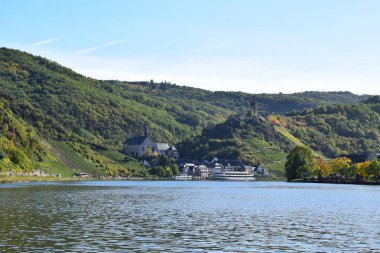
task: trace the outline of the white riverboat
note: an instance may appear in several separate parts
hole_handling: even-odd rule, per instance
[[[256,180],[253,174],[247,171],[215,171],[213,174],[212,179],[215,180],[235,181],[254,181]]]
[[[185,173],[182,173],[178,174],[179,175],[173,177],[175,181],[176,180],[183,181],[187,181],[192,180],[192,176],[188,175]]]

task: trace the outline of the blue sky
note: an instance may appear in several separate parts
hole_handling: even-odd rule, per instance
[[[330,0],[299,0],[245,0],[141,0],[137,1],[117,0],[64,0],[59,1],[43,0],[2,0],[0,11],[0,45],[23,50],[49,58],[88,76],[103,79],[171,81],[169,82],[212,90],[235,90],[253,93],[288,93],[309,90],[329,91],[334,90],[346,90],[360,94],[380,94],[380,14],[380,1]]]

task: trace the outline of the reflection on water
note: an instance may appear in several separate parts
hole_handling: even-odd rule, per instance
[[[380,188],[372,186],[334,185],[276,183],[270,182],[178,182],[102,182],[44,183],[17,184],[0,186],[0,252],[127,252],[136,251],[194,252],[319,252],[380,252],[380,216],[378,212],[380,205]]]

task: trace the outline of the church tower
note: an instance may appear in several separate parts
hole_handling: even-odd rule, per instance
[[[147,137],[149,136],[149,130],[148,126],[145,126],[144,129],[144,136]]]

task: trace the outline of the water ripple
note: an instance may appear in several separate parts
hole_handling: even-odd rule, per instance
[[[83,182],[79,183],[48,183],[28,184],[17,187],[0,187],[0,252],[196,252],[380,252],[380,236],[378,210],[380,206],[379,191],[377,187],[273,183],[187,182]]]

